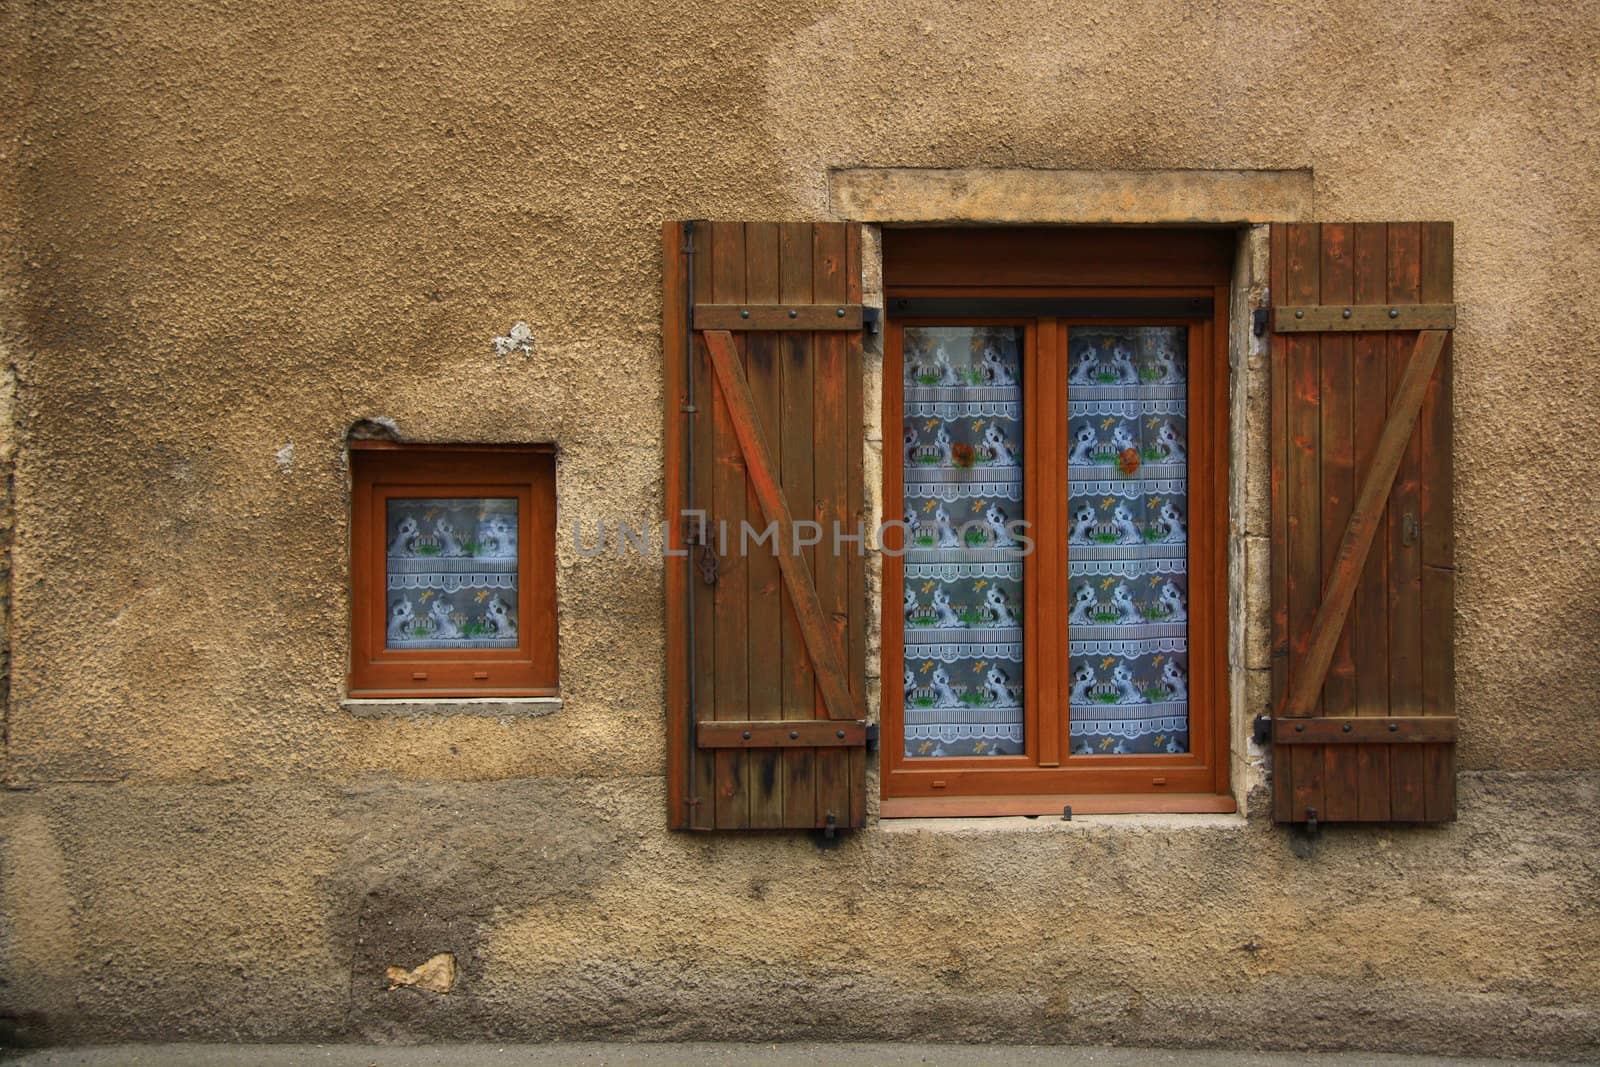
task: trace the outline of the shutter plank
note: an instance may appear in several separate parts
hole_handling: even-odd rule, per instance
[[[1274,332],[1270,339],[1271,351],[1269,386],[1270,419],[1271,595],[1271,711],[1276,715],[1286,700],[1290,652],[1289,639],[1287,575],[1288,545],[1286,476],[1288,463],[1288,403],[1287,338]],[[1287,226],[1280,224],[1269,229],[1269,294],[1287,293]],[[1274,818],[1279,821],[1293,821],[1293,768],[1290,759],[1273,759]]]
[[[780,432],[780,476],[790,513],[806,517],[814,513],[813,468],[813,334],[788,332],[780,337],[782,428]],[[782,719],[810,719],[814,718],[815,678],[792,597],[785,588],[781,660]],[[780,227],[779,301],[806,304],[812,303],[812,225],[787,222]],[[790,826],[815,824],[816,808],[815,755],[810,749],[790,749],[780,753],[784,784],[785,823]],[[801,550],[811,574],[816,574],[815,548]]]
[[[1420,522],[1420,451],[1415,433],[1407,442],[1389,499],[1387,519],[1388,535],[1390,715],[1410,717],[1421,713],[1421,587],[1420,546],[1414,542],[1408,546],[1408,523]],[[1420,303],[1420,225],[1416,223],[1391,223],[1388,228],[1388,303]],[[1424,755],[1419,748],[1397,746],[1391,750],[1391,817],[1418,822],[1426,816],[1423,798]],[[1391,409],[1414,342],[1408,332],[1389,337],[1388,352]]]
[[[1319,334],[1320,410],[1322,508],[1320,537],[1323,596],[1327,591],[1343,535],[1351,513],[1355,494],[1352,341],[1348,333]],[[1351,224],[1322,224],[1320,238],[1320,299],[1323,304],[1349,304],[1353,302],[1353,233]],[[1323,748],[1324,806],[1319,817],[1330,820],[1352,820],[1359,817],[1358,754],[1354,746],[1333,744]],[[1323,716],[1348,716],[1354,703],[1354,666],[1349,625],[1342,625],[1323,688]]]
[[[813,447],[815,505],[814,519],[822,525],[824,542],[816,556],[816,587],[826,623],[842,649],[847,638],[848,569],[828,543],[837,522],[841,522],[849,488],[846,462],[848,434],[846,410],[847,337],[839,334],[818,335],[813,340],[815,353],[814,402],[815,437]],[[847,245],[844,224],[820,223],[814,227],[813,264],[814,298],[820,303],[845,301],[848,289],[844,276]],[[850,752],[821,749],[816,753],[818,824],[831,812],[840,824],[845,824],[850,810]],[[819,707],[818,718],[827,712]]]
[[[1455,717],[1453,634],[1454,606],[1453,448],[1451,339],[1447,339],[1425,399],[1420,421],[1421,455],[1420,508],[1421,512],[1422,712],[1425,716]],[[1420,301],[1453,300],[1453,227],[1444,223],[1424,223],[1421,228]],[[1455,807],[1455,745],[1431,744],[1424,747],[1424,807],[1427,820],[1436,821],[1453,818]]]
[[[1322,599],[1320,450],[1321,446],[1319,336],[1291,334],[1285,341],[1290,387],[1288,426],[1289,439],[1287,487],[1288,541],[1288,594],[1291,654],[1289,675],[1291,715],[1320,715],[1320,694],[1314,703],[1293,710],[1293,696],[1307,651],[1312,624]],[[1286,298],[1296,304],[1313,303],[1320,288],[1320,225],[1302,224],[1288,227]],[[1293,775],[1293,810],[1296,818],[1304,817],[1307,810],[1323,811],[1322,752],[1309,747],[1297,747],[1288,755]]]
[[[1388,648],[1387,553],[1370,550],[1357,589],[1351,616],[1355,712],[1359,716],[1386,716],[1388,708]],[[1370,469],[1387,415],[1387,333],[1359,333],[1352,337],[1355,469],[1361,477]],[[1387,298],[1387,226],[1382,223],[1361,223],[1354,226],[1354,300],[1361,304],[1382,304]],[[1387,745],[1369,744],[1357,748],[1359,816],[1364,821],[1386,821],[1389,817],[1389,750]]]
[[[715,497],[716,453],[716,392],[703,335],[696,330],[693,339],[695,428],[693,459],[695,497],[689,508],[710,512]],[[697,720],[716,719],[717,692],[714,686],[717,642],[714,588],[699,581],[697,568],[691,582],[696,637],[693,668],[693,683]],[[701,752],[694,757],[695,793],[699,800],[691,813],[691,825],[696,829],[713,829],[716,825],[716,766],[714,756]],[[693,259],[694,292],[699,299],[712,292],[713,241],[711,224],[702,222],[694,224],[695,255]],[[692,548],[698,562],[701,547]]]
[[[664,512],[671,551],[681,547],[676,516],[686,503],[688,420],[683,410],[693,399],[685,393],[685,370],[690,354],[687,350],[686,266],[682,225],[667,222],[663,227],[663,391],[666,401],[664,415]],[[681,829],[691,825],[686,800],[688,792],[688,755],[694,746],[688,739],[693,728],[687,719],[689,670],[686,626],[682,624],[692,607],[684,559],[668,555],[664,563],[668,692],[667,791],[669,828]]]
[[[778,560],[771,548],[751,545],[746,562],[748,569],[748,646],[751,650],[746,717],[753,720],[780,718],[782,706],[782,624],[784,605]],[[778,334],[756,331],[747,337],[746,369],[760,434],[773,446],[775,462],[781,462],[781,383],[778,362]],[[777,223],[745,223],[745,299],[750,303],[776,304],[779,297],[779,236]],[[784,806],[780,750],[756,749],[749,756],[750,824],[754,829],[783,826]],[[747,487],[746,511],[753,523],[766,524],[753,484]]]
[[[712,512],[720,527],[711,534],[717,539],[718,575],[714,590],[714,619],[717,667],[714,682],[716,697],[715,719],[746,720],[749,694],[748,593],[748,563],[736,550],[741,523],[746,519],[747,477],[743,451],[724,396],[721,392],[715,404],[716,462]],[[718,829],[739,829],[749,826],[748,751],[719,750],[714,753],[716,825]],[[717,303],[736,303],[744,301],[745,257],[743,223],[712,223],[712,300]],[[745,339],[741,336],[736,342],[742,362]],[[722,541],[723,530],[733,543]]]

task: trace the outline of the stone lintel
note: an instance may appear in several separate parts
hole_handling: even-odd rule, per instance
[[[1058,224],[1230,224],[1311,219],[1313,212],[1312,170],[1078,170],[861,168],[833,170],[829,176],[831,209],[835,216],[856,221],[891,223]]]

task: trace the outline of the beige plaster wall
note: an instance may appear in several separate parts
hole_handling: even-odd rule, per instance
[[[341,5],[47,4],[1,6],[4,206],[0,346],[14,376],[15,532],[0,857],[0,1008],[23,1037],[811,1034],[1450,1048],[1594,1055],[1600,1015],[1594,822],[1600,569],[1589,439],[1596,400],[1596,65],[1600,15],[1594,4],[1260,4],[835,2]],[[1456,356],[1461,822],[1442,830],[1333,830],[1310,842],[1253,819],[872,828],[831,851],[800,837],[696,839],[662,830],[662,617],[657,561],[559,553],[563,708],[552,715],[376,718],[343,711],[347,501],[342,436],[359,418],[391,418],[412,441],[556,441],[561,521],[651,517],[660,510],[659,220],[827,217],[830,169],[850,167],[1311,170],[1318,218],[1454,218],[1460,315]],[[443,950],[463,960],[456,993],[385,992],[381,970]],[[533,354],[496,357],[490,341],[520,318],[534,327]]]

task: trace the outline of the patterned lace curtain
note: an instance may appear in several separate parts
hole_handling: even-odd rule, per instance
[[[1024,748],[1022,689],[1022,563],[1011,524],[1022,513],[1022,330],[1017,327],[950,327],[908,327],[904,331],[904,519],[910,528],[904,565],[905,657],[905,751],[908,756],[1018,755]]]
[[[1073,755],[1188,751],[1187,638],[1187,332],[1184,327],[1075,328],[1069,331],[1069,569],[1070,734]]]

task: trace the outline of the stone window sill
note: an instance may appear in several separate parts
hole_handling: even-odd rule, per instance
[[[350,714],[362,717],[425,717],[459,715],[499,718],[530,718],[546,716],[561,710],[562,701],[560,697],[443,698],[347,699],[341,701],[341,707]]]
[[[1023,816],[936,818],[886,818],[878,820],[877,829],[887,833],[929,833],[971,835],[1003,833],[1089,833],[1110,828],[1139,831],[1182,831],[1243,832],[1248,822],[1243,814],[1193,813],[1075,814],[1071,821],[1063,821],[1059,814],[1031,818]]]

